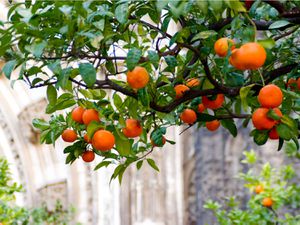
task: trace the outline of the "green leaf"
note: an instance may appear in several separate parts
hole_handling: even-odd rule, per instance
[[[79,71],[83,80],[87,85],[89,87],[93,86],[93,85],[96,81],[96,71],[92,64],[88,63],[81,63],[79,66]]]
[[[111,161],[103,161],[99,163],[94,169],[94,171],[100,169],[102,167],[109,167],[107,166],[111,164]]]
[[[139,99],[143,106],[148,107],[150,103],[150,98],[148,92],[147,93],[147,88],[141,88],[143,89],[139,89],[138,92],[138,99]]]
[[[159,56],[156,51],[149,50],[148,53],[148,57],[150,61],[156,69],[158,68],[159,64]]]
[[[273,109],[270,109],[267,114],[267,117],[277,121],[281,119],[281,115],[280,117]]]
[[[143,164],[143,160],[139,160],[141,161],[138,161],[136,165],[138,171],[142,166]]]
[[[191,42],[193,42],[197,40],[210,38],[212,36],[217,35],[217,32],[213,30],[206,30],[208,31],[203,31],[197,34],[192,38]]]
[[[15,60],[10,60],[12,61],[8,61],[4,66],[2,69],[2,71],[7,78],[10,79],[12,71],[13,71],[17,63],[17,61]]]
[[[121,24],[125,24],[127,22],[128,18],[128,3],[125,3],[118,5],[115,10],[115,14],[116,18]]]
[[[225,127],[235,138],[237,135],[237,129],[233,119],[224,119],[226,120],[221,120],[221,123],[223,127]]]
[[[265,48],[268,49],[272,49],[275,45],[276,44],[274,40],[275,39],[269,38],[268,39],[260,40],[256,41]]]
[[[202,121],[207,122],[208,121],[212,121],[216,119],[214,116],[208,114],[202,113],[197,116],[197,121]]]
[[[153,140],[154,144],[158,146],[159,147],[161,147],[163,144],[163,135],[166,134],[166,128],[164,127],[160,127],[156,129],[150,134],[152,135],[150,135],[152,142]]]
[[[251,89],[254,85],[254,84],[250,85],[249,85],[241,88],[240,91],[240,95],[243,108],[247,113],[248,106],[247,97]]]
[[[293,132],[289,126],[283,123],[280,123],[276,128],[276,130],[278,134],[281,138],[285,140],[289,140],[293,138]]]
[[[153,159],[149,159],[148,157],[147,161],[150,166],[154,169],[159,172],[159,169],[156,164],[154,160]]]
[[[167,63],[169,67],[174,68],[178,65],[176,58],[173,56],[169,55],[164,57],[166,61],[166,63]]]
[[[113,133],[115,137],[115,143],[116,149],[119,153],[122,156],[126,156],[130,155],[130,154],[132,150],[132,145],[129,139],[127,138],[121,137],[121,135],[124,135],[117,132],[117,127],[116,129]]]
[[[121,109],[121,107],[123,103],[121,97],[116,93],[114,93],[113,96],[114,105],[115,105],[117,109]]]
[[[47,98],[49,102],[49,104],[53,105],[54,104],[56,103],[57,97],[57,92],[54,86],[53,85],[49,85],[47,88]]]
[[[269,137],[268,134],[268,132],[264,130],[263,131],[259,130],[255,130],[251,132],[251,134],[254,138],[254,142],[258,145],[262,145],[266,143]]]
[[[138,63],[142,55],[142,51],[140,49],[136,48],[131,48],[133,49],[130,49],[127,55],[126,64],[129,71],[130,69],[130,71],[134,69],[134,68]]]
[[[277,21],[273,23],[269,26],[269,29],[274,29],[281,28],[290,24],[290,22],[286,20],[281,20]]]
[[[43,131],[44,130],[49,129],[49,125],[50,127],[49,123],[42,119],[33,119],[32,123],[34,127]]]
[[[91,139],[96,131],[104,127],[103,125],[96,121],[91,121],[88,126],[87,129],[87,135],[89,139]]]

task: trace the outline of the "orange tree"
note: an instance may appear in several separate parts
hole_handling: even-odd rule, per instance
[[[279,140],[279,150],[285,141],[293,140],[298,147],[299,128],[298,124],[300,76],[299,71],[299,45],[300,3],[296,1],[248,1],[244,2],[236,0],[202,1],[138,1],[122,0],[118,1],[27,1],[10,4],[7,19],[0,24],[0,55],[6,63],[2,69],[3,74],[14,82],[11,74],[14,69],[19,68],[19,73],[17,79],[27,83],[31,89],[47,87],[48,104],[45,112],[51,115],[50,121],[35,119],[32,124],[41,131],[41,143],[52,144],[61,136],[71,144],[63,150],[66,155],[66,163],[71,163],[82,156],[87,163],[93,161],[96,154],[102,156],[96,169],[113,164],[118,164],[112,176],[121,180],[124,172],[130,164],[135,163],[139,169],[145,161],[156,170],[158,169],[150,154],[155,146],[163,146],[165,142],[175,143],[165,135],[168,127],[185,123],[187,127],[198,126],[213,131],[222,126],[234,136],[238,133],[235,123],[237,119],[243,120],[243,126],[251,126],[252,122],[255,128],[249,134],[258,145],[264,145],[269,138]]]

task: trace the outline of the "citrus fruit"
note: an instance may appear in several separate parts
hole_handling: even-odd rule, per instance
[[[115,138],[113,134],[109,131],[105,130],[99,130],[95,132],[92,139],[92,144],[95,149],[105,152],[106,151],[108,151],[112,149],[115,143]]]
[[[191,109],[186,109],[181,113],[180,118],[183,122],[188,124],[192,124],[197,120],[197,116],[195,112],[196,111],[194,111]]]
[[[233,43],[234,45],[234,41],[230,39],[226,38],[221,38],[217,40],[214,45],[214,49],[217,55],[221,57],[225,57],[227,54],[229,47],[228,41],[229,42],[232,44],[231,50],[235,49],[234,48]]]
[[[127,119],[125,128],[122,129],[123,133],[126,137],[131,138],[137,137],[141,135],[143,131],[143,129],[139,121],[135,119]]]
[[[176,99],[181,98],[183,96],[184,92],[188,91],[189,89],[190,88],[185,85],[181,84],[177,85],[174,87],[174,88],[176,95]]]
[[[86,151],[82,154],[82,158],[84,162],[92,162],[93,161],[95,157],[95,153],[92,151]]]
[[[144,67],[136,66],[132,71],[128,71],[127,74],[127,82],[130,87],[135,89],[139,89],[143,88],[148,84],[149,80],[149,75],[147,71]]]
[[[84,124],[87,125],[91,122],[94,121],[100,122],[98,121],[100,121],[98,112],[94,109],[87,109],[83,112],[82,119]]]
[[[282,104],[283,98],[283,94],[280,88],[277,86],[273,84],[269,84],[269,85],[264,86],[260,91],[258,95],[258,100],[262,107],[267,108],[273,108],[277,107]]]
[[[259,44],[255,42],[251,42],[243,45],[238,49],[233,50],[231,55],[229,61],[231,65],[240,70],[245,70],[249,69],[254,70],[260,68],[265,63],[266,57],[266,52],[264,48]]]
[[[279,136],[276,130],[276,127],[273,127],[269,133],[269,138],[273,140],[279,139]]]
[[[71,116],[72,120],[82,124],[83,122],[83,121],[82,117],[85,110],[83,107],[79,106],[75,108],[72,111]]]
[[[217,109],[221,107],[224,101],[224,95],[222,94],[218,94],[214,100],[209,99],[207,96],[202,96],[202,102],[205,108],[213,109],[213,110]]]
[[[186,86],[190,88],[192,88],[200,85],[200,80],[196,78],[192,78],[188,80],[187,81]]]
[[[198,112],[201,113],[206,109],[204,105],[202,104],[204,103],[200,103],[199,105],[198,103]]]
[[[63,131],[62,135],[61,135],[63,140],[66,142],[73,142],[77,139],[77,135],[75,131],[71,129],[67,129]]]
[[[273,200],[269,197],[267,197],[262,200],[262,204],[264,207],[268,207],[268,208],[272,207],[273,203]]]
[[[264,191],[264,187],[261,185],[259,185],[255,187],[255,193],[258,194],[259,194]]]
[[[210,131],[214,131],[218,129],[220,125],[220,122],[217,120],[212,120],[214,121],[210,121],[206,122],[206,128]]]
[[[259,130],[268,130],[274,127],[277,122],[278,121],[274,120],[273,119],[268,117],[267,115],[270,109],[266,108],[259,108],[255,110],[252,115],[252,122],[255,128]],[[281,111],[277,108],[276,108],[274,109],[273,109],[277,115],[281,117],[282,115]]]

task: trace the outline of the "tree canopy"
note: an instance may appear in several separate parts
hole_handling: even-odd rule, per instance
[[[269,138],[278,140],[280,150],[285,141],[293,140],[298,148],[300,103],[299,44],[300,2],[294,1],[240,1],[236,0],[202,1],[140,1],[121,0],[117,1],[27,1],[10,4],[6,21],[0,22],[0,55],[6,63],[2,70],[3,74],[13,82],[18,79],[26,82],[31,89],[47,86],[47,96],[48,102],[46,113],[51,115],[50,121],[35,119],[32,124],[41,131],[41,142],[48,144],[54,143],[63,133],[63,140],[73,143],[63,150],[67,156],[66,163],[71,163],[81,156],[87,162],[94,160],[94,153],[103,157],[95,169],[112,164],[118,164],[112,177],[121,180],[125,169],[134,162],[139,169],[145,161],[156,170],[158,169],[150,154],[156,146],[162,146],[166,142],[174,144],[165,134],[169,126],[186,124],[188,128],[193,126],[214,131],[221,125],[234,136],[238,134],[237,120],[242,120],[244,127],[251,126],[251,119],[255,127],[249,134],[259,146],[265,144]],[[17,79],[11,77],[12,71],[19,67]]]

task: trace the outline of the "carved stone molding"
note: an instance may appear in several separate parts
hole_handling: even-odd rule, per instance
[[[47,104],[47,100],[43,97],[42,99],[25,107],[22,111],[18,116],[20,124],[23,130],[23,134],[26,140],[33,144],[39,144],[39,141],[40,135],[39,131],[32,126],[32,121],[34,118],[38,118],[48,120],[49,116],[45,113],[45,109]]]

